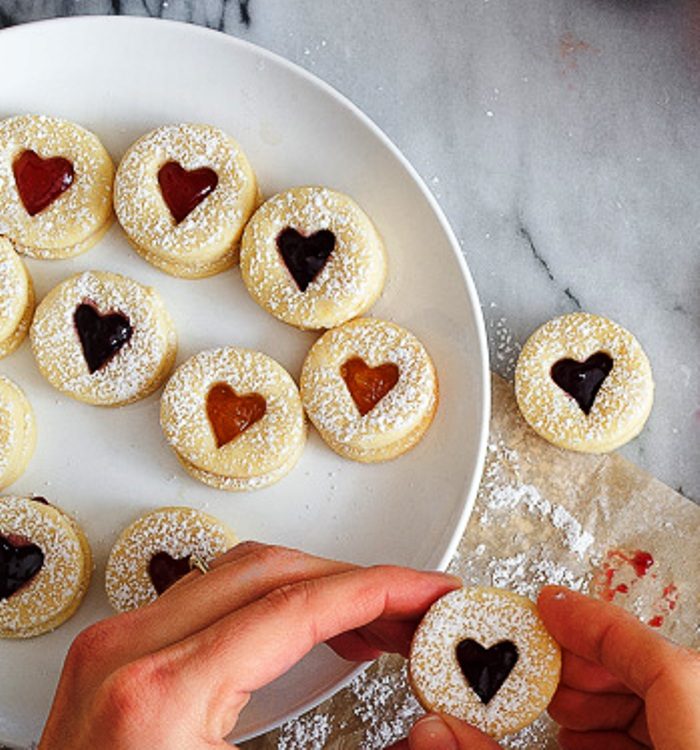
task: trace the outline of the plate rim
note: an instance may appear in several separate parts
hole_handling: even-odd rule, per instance
[[[95,25],[116,24],[136,26],[167,27],[188,34],[217,39],[280,66],[293,75],[300,77],[313,87],[319,89],[361,122],[381,143],[401,165],[418,189],[437,220],[448,241],[459,268],[475,323],[477,348],[480,355],[479,376],[482,396],[479,408],[482,418],[476,442],[477,447],[474,471],[463,491],[464,502],[448,543],[435,569],[443,572],[451,560],[463,535],[472,512],[484,468],[491,413],[491,387],[489,353],[484,319],[477,289],[455,234],[440,204],[414,166],[378,124],[348,97],[322,78],[283,56],[258,44],[222,31],[186,21],[129,15],[90,14],[49,18],[20,23],[0,29],[0,44],[11,34],[18,35],[40,33],[44,27],[54,28],[65,25]],[[235,730],[229,738],[230,742],[243,742],[271,731],[314,708],[344,688],[373,662],[365,662],[358,665],[350,665],[344,675],[332,686],[280,717],[274,724],[246,734],[236,735]]]

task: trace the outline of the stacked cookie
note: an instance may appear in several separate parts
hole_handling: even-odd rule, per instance
[[[33,258],[62,259],[79,255],[94,246],[106,232],[112,222],[112,193],[114,169],[110,156],[96,136],[80,126],[62,119],[38,115],[24,115],[0,121],[0,193],[3,197],[0,207],[0,225],[5,236],[12,241],[17,251]]]

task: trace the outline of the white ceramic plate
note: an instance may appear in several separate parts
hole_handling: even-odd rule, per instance
[[[104,562],[117,532],[142,512],[163,505],[183,504],[204,509],[232,524],[239,536],[299,547],[318,554],[365,564],[388,562],[429,569],[446,565],[467,523],[481,471],[489,411],[489,385],[484,330],[476,293],[454,237],[434,199],[401,154],[366,116],[327,85],[277,56],[242,41],[193,26],[131,18],[81,18],[28,25],[0,32],[1,117],[28,112],[65,116],[97,132],[116,161],[139,135],[161,124],[188,121],[212,123],[235,136],[247,152],[266,196],[295,184],[325,184],[350,194],[368,211],[385,239],[390,262],[389,283],[373,314],[396,321],[416,333],[434,357],[440,378],[441,404],[435,422],[424,441],[409,455],[384,465],[367,466],[341,460],[313,433],[302,459],[293,473],[271,489],[240,495],[217,492],[188,478],[163,440],[158,423],[159,395],[120,410],[92,408],[61,396],[39,374],[27,344],[0,364],[0,371],[22,384],[36,410],[39,430],[38,450],[26,474],[7,492],[44,494],[81,520],[97,556],[91,591],[77,615],[56,632],[27,642],[0,642],[0,740],[23,745],[39,737],[67,647],[80,628],[111,613],[103,589]],[[90,268],[114,270],[159,288],[174,317],[180,337],[179,361],[207,347],[232,344],[258,349],[276,358],[296,377],[314,335],[293,330],[262,311],[247,295],[236,269],[205,281],[178,281],[149,266],[132,252],[116,224],[100,245],[73,261],[28,262],[40,297],[66,276]],[[320,701],[342,686],[357,669],[322,646],[283,679],[256,695],[242,717],[235,738],[258,734]]]

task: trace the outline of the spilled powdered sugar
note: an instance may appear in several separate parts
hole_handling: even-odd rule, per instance
[[[285,724],[280,733],[277,747],[281,750],[295,750],[300,747],[310,750],[323,750],[330,737],[333,726],[329,716],[322,714],[313,714],[302,717],[296,721]]]

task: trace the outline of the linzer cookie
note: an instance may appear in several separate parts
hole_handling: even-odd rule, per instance
[[[13,248],[9,241],[0,236],[0,358],[8,355],[17,349],[24,340],[28,332],[34,310],[34,292],[31,278],[24,264]]]
[[[285,322],[303,329],[331,328],[366,312],[375,302],[383,290],[387,271],[386,257],[382,241],[370,219],[355,202],[343,194],[321,187],[299,187],[277,194],[262,205],[254,215],[244,232],[241,250],[241,270],[244,283],[255,301],[274,316]]]
[[[141,137],[125,154],[117,171],[114,200],[116,214],[133,247],[150,263],[175,276],[193,278],[210,276],[233,266],[238,260],[240,235],[258,203],[258,190],[255,175],[245,155],[235,140],[217,128],[199,124],[182,124],[161,127]]]
[[[184,507],[165,507],[140,517],[123,531],[111,551],[106,567],[106,590],[111,604],[118,612],[125,612],[150,603],[191,570],[196,559],[208,563],[237,543],[236,535],[221,521],[203,512]]]
[[[528,599],[505,590],[488,588],[462,588],[448,594],[433,604],[416,630],[410,650],[409,675],[411,685],[424,709],[454,716],[473,725],[497,739],[523,728],[535,720],[547,707],[559,683],[561,659],[559,647],[546,630],[533,603]]]
[[[362,462],[377,462],[397,457],[419,443],[432,421],[438,404],[438,382],[434,366],[423,345],[409,332],[393,323],[371,318],[359,318],[325,333],[310,350],[303,365],[300,383],[303,404],[310,419],[328,445],[342,456]]]
[[[4,376],[0,376],[0,489],[7,487],[19,478],[26,468],[34,452],[36,440],[36,431],[33,411],[25,395],[17,385]]]
[[[74,614],[86,592],[90,581],[92,566],[91,552],[86,537],[76,522],[59,509],[42,498],[0,497],[0,638],[27,638],[51,631],[59,626]]]
[[[177,348],[177,339],[171,318],[156,290],[123,276],[107,272],[92,271],[75,275],[55,287],[38,306],[30,332],[33,351],[41,372],[54,387],[72,397],[90,404],[106,406],[120,406],[143,398],[158,388],[172,370]]]
[[[112,191],[114,169],[110,156],[96,136],[78,125],[58,118],[36,115],[23,115],[0,121],[0,232],[13,242],[17,251],[35,258],[56,259],[72,257],[88,250],[104,235],[112,221]]]
[[[534,332],[525,344],[519,358],[515,375],[515,391],[518,405],[525,419],[540,436],[559,447],[582,452],[601,453],[614,450],[638,435],[648,418],[653,402],[654,386],[650,364],[640,344],[630,332],[610,320],[588,313],[574,313],[553,319]]]
[[[188,360],[175,371],[163,393],[161,405],[161,424],[167,440],[188,473],[197,479],[218,489],[240,491],[261,488],[276,482],[292,469],[300,458],[306,439],[306,425],[297,386],[283,367],[266,355],[250,350],[227,347],[201,352]]]

